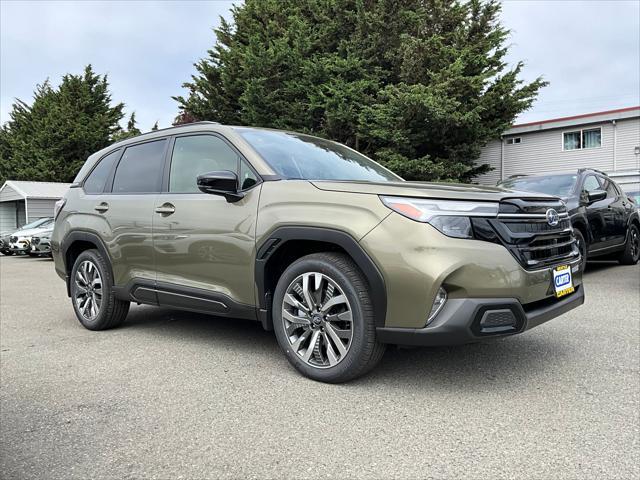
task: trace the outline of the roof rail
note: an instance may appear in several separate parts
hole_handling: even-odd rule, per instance
[[[212,121],[196,121],[198,122],[193,122],[177,125],[173,125],[169,127],[165,127],[157,130],[153,130],[139,134],[134,137],[131,137],[116,141],[112,145],[134,138],[138,138],[147,135],[155,133],[174,129],[182,127],[185,127],[193,125],[205,124],[222,125],[218,122]]]

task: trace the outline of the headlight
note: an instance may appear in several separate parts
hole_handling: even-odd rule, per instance
[[[389,208],[406,217],[419,222],[428,223],[445,235],[456,238],[473,238],[473,234],[470,217],[497,217],[499,205],[493,202],[482,202],[426,199],[382,196],[381,200]]]

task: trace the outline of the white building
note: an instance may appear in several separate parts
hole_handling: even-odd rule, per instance
[[[8,180],[0,189],[0,232],[14,231],[21,226],[41,218],[53,216],[55,203],[66,194],[70,184],[64,183],[46,182],[14,181]]]
[[[632,107],[515,125],[504,133],[501,138],[490,142],[485,146],[477,164],[489,164],[494,170],[486,174],[476,177],[475,181],[481,184],[494,185],[500,180],[516,174],[539,174],[570,171],[582,168],[595,168],[609,173],[627,192],[640,191],[640,106]]]

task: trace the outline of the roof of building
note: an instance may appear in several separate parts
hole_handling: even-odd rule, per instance
[[[510,129],[505,132],[505,135],[509,135],[523,133],[560,128],[570,127],[572,126],[631,118],[640,117],[640,106],[629,107],[589,113],[564,117],[549,119],[533,122],[522,123],[513,125]]]
[[[8,186],[24,198],[58,199],[64,196],[69,188],[70,184],[69,183],[47,182],[23,181],[19,181],[7,180],[0,189],[0,193]]]

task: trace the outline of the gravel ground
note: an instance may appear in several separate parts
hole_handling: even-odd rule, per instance
[[[586,273],[586,305],[523,335],[488,343],[453,348],[389,350],[375,372],[348,385],[331,386],[304,379],[288,365],[271,333],[264,332],[258,324],[148,307],[133,307],[123,328],[93,333],[81,328],[49,259],[2,257],[0,261],[0,478],[352,478],[638,478],[640,474],[640,266],[622,267],[612,263],[593,264]]]

